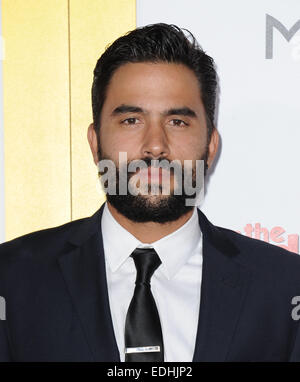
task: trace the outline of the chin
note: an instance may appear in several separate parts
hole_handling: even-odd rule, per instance
[[[175,221],[193,209],[193,206],[185,206],[185,197],[174,195],[139,195],[135,196],[131,195],[107,195],[107,201],[121,214],[130,220],[136,222],[152,222],[161,223],[161,224]]]

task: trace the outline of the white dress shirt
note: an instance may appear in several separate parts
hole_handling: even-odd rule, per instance
[[[194,352],[199,314],[201,281],[202,275],[202,235],[198,221],[197,207],[195,207],[192,216],[185,224],[175,231],[159,240],[149,244],[142,243],[118,223],[112,215],[105,202],[101,223],[104,249],[109,300],[115,336],[119,350],[121,363],[125,361],[124,344],[125,321],[128,308],[134,292],[136,273],[134,262],[130,255],[137,247],[144,248],[154,248],[162,263],[155,272],[151,280],[151,290],[157,306],[162,329],[164,348],[164,362],[191,362]]]

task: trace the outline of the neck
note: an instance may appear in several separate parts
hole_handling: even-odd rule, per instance
[[[189,211],[184,215],[175,221],[165,223],[147,222],[139,223],[141,222],[135,222],[127,218],[123,215],[118,212],[108,201],[107,205],[110,212],[119,224],[134,236],[143,243],[152,243],[170,234],[175,231],[187,222],[192,215],[194,210]]]

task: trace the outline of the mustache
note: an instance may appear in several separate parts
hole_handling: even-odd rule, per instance
[[[123,160],[114,160],[109,156],[105,155],[99,160],[101,161],[106,160],[110,161],[113,165],[115,169],[118,179],[120,175],[127,175],[128,181],[132,176],[136,175],[139,171],[151,168],[160,168],[168,172],[169,172],[170,176],[174,176],[178,177],[178,174],[185,172],[186,164],[184,159],[183,163],[180,159],[171,159],[163,157],[156,158],[150,157],[145,157],[140,159],[136,159],[128,160],[127,158]],[[194,174],[196,170],[194,160],[187,160],[189,169],[191,166],[192,174]],[[100,177],[106,173],[105,168],[107,167],[104,165],[102,172],[98,167],[98,176]],[[205,160],[202,155],[200,160],[204,160],[206,171],[207,164]],[[199,159],[195,159],[195,163],[199,160]]]
[[[113,160],[109,158],[101,158],[104,159],[108,159],[112,161],[115,165],[116,169],[118,173],[123,173],[126,171],[129,177],[135,175],[137,171],[144,168],[148,168],[152,167],[157,168],[161,168],[169,171],[173,175],[176,168],[180,169],[182,165],[179,160],[171,160],[166,158],[162,158],[154,159],[150,157],[144,157],[146,158],[129,160],[120,164]],[[102,176],[106,171],[98,173]],[[133,170],[128,169],[131,167],[137,168]]]

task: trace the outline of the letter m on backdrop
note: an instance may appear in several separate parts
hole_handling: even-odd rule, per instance
[[[296,34],[299,29],[300,31],[300,20],[297,21],[289,30],[279,21],[275,18],[267,14],[266,15],[266,59],[272,59],[273,57],[273,31],[275,27],[289,43],[292,37]]]

